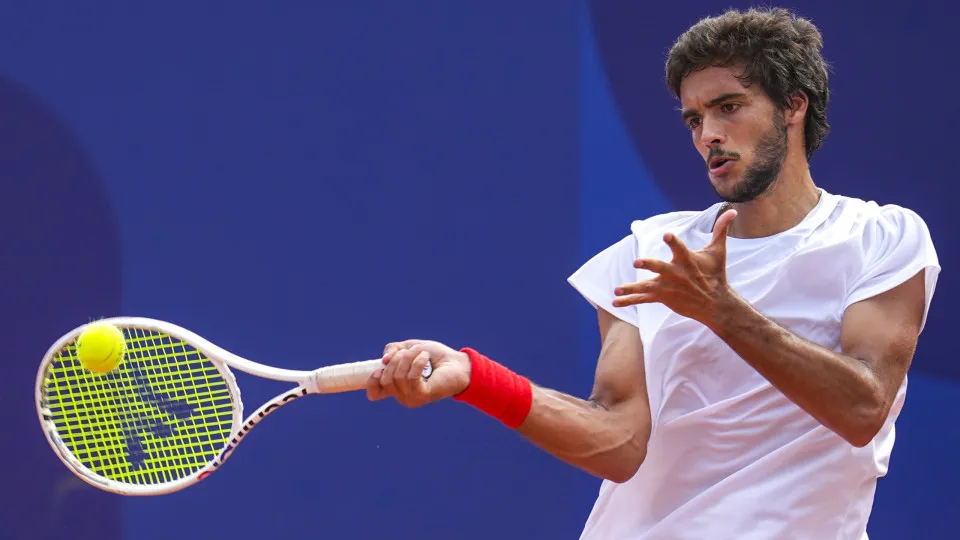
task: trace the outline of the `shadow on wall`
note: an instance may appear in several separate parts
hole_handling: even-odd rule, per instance
[[[0,445],[0,461],[7,466],[0,491],[0,540],[109,540],[121,538],[120,499],[85,485],[66,470],[51,451],[41,431],[33,403],[36,368],[49,345],[65,331],[92,319],[121,313],[121,284],[119,242],[105,193],[90,162],[77,141],[49,109],[12,81],[0,76],[0,178],[3,206],[0,216],[0,339],[4,371],[0,381],[0,405],[4,414],[3,437],[5,444]]]

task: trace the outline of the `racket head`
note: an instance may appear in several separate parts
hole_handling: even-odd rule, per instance
[[[87,371],[76,356],[76,340],[88,325],[81,325],[60,338],[49,348],[39,368],[36,383],[36,407],[45,437],[57,456],[72,472],[89,484],[104,490],[124,495],[158,495],[179,490],[196,483],[215,468],[214,461],[243,423],[243,406],[239,389],[232,371],[217,357],[220,349],[195,334],[170,323],[150,319],[125,317],[99,320],[95,323],[110,323],[122,330],[126,339],[126,355],[116,370],[103,374]]]

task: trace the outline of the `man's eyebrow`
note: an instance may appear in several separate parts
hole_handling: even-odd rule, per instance
[[[731,92],[725,93],[718,96],[706,103],[706,107],[710,108],[728,100],[741,98],[746,96],[746,93]],[[697,114],[695,110],[690,109],[682,110],[682,117],[684,121]]]

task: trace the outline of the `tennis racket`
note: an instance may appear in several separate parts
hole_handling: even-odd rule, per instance
[[[76,353],[76,340],[88,325],[80,326],[57,340],[46,353],[36,378],[36,405],[43,432],[56,455],[76,475],[89,484],[106,491],[128,496],[157,495],[174,492],[195,484],[220,468],[252,428],[281,406],[307,395],[346,392],[364,389],[369,376],[383,365],[379,359],[327,366],[311,371],[296,371],[267,366],[240,357],[177,325],[147,318],[121,317],[96,321],[110,323],[122,330],[126,341],[125,357],[116,369],[100,375],[81,366]],[[231,368],[263,378],[296,384],[291,388],[269,400],[245,417],[239,388]],[[433,365],[428,362],[422,377],[429,378]]]

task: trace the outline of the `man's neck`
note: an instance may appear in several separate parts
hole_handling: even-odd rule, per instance
[[[786,164],[779,178],[775,181],[770,190],[755,200],[745,203],[735,203],[724,207],[737,209],[738,216],[730,225],[728,235],[735,238],[760,238],[770,236],[787,230],[799,224],[820,201],[820,192],[812,179],[809,169],[805,163],[790,167]]]

